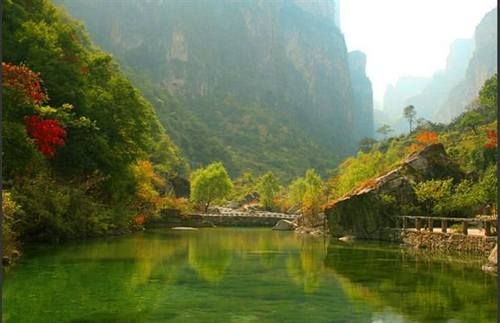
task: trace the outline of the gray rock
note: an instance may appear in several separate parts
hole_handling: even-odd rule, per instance
[[[488,261],[492,264],[496,266],[497,264],[497,246],[496,244],[494,248],[491,252],[488,258]]]
[[[292,231],[295,229],[296,225],[296,224],[290,221],[281,219],[283,220],[279,220],[276,224],[272,229],[275,230],[288,231]]]

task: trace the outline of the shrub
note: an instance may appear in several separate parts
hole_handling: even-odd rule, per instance
[[[8,255],[17,248],[18,240],[18,233],[14,230],[14,226],[19,219],[20,215],[22,214],[22,210],[19,204],[14,201],[10,192],[4,190],[2,193],[2,240],[3,254]]]

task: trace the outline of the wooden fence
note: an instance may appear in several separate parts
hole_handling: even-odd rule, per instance
[[[490,236],[494,235],[492,232],[492,228],[496,228],[497,216],[486,216],[482,215],[474,218],[462,218],[440,217],[411,216],[398,216],[397,228],[408,229],[411,222],[414,222],[414,227],[417,231],[421,231],[422,229],[426,229],[430,232],[434,232],[434,226],[435,222],[440,222],[441,232],[447,233],[449,223],[461,223],[461,233],[467,236],[469,227],[473,224],[480,224],[484,228],[485,236]]]

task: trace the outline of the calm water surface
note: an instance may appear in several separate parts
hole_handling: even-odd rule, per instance
[[[290,232],[276,232],[269,229],[238,229],[223,228],[192,231],[180,231],[165,229],[123,237],[53,246],[48,245],[28,247],[18,264],[5,275],[3,294],[4,321],[9,322],[302,322],[496,322],[496,278],[483,273],[476,267],[481,265],[475,259],[430,259],[416,256],[393,245],[359,242],[347,244],[336,242],[329,245],[321,239],[300,236]]]

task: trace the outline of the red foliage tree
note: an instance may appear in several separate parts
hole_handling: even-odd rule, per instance
[[[416,136],[416,140],[421,143],[426,144],[430,144],[437,143],[438,141],[438,134],[434,132],[430,131],[426,131],[422,132]]]
[[[14,65],[6,63],[2,63],[2,83],[3,87],[11,89],[26,97],[34,104],[40,104],[46,101],[48,98],[41,85],[39,74],[34,72],[25,66],[23,65]]]
[[[26,118],[26,125],[29,136],[34,139],[39,151],[43,154],[48,158],[54,157],[55,151],[55,146],[64,146],[64,138],[66,134],[65,129],[61,126],[57,120],[53,119],[42,119],[38,116],[32,116]]]
[[[487,134],[488,138],[488,142],[486,143],[484,147],[488,149],[493,149],[497,147],[497,131],[493,130],[488,130]]]

